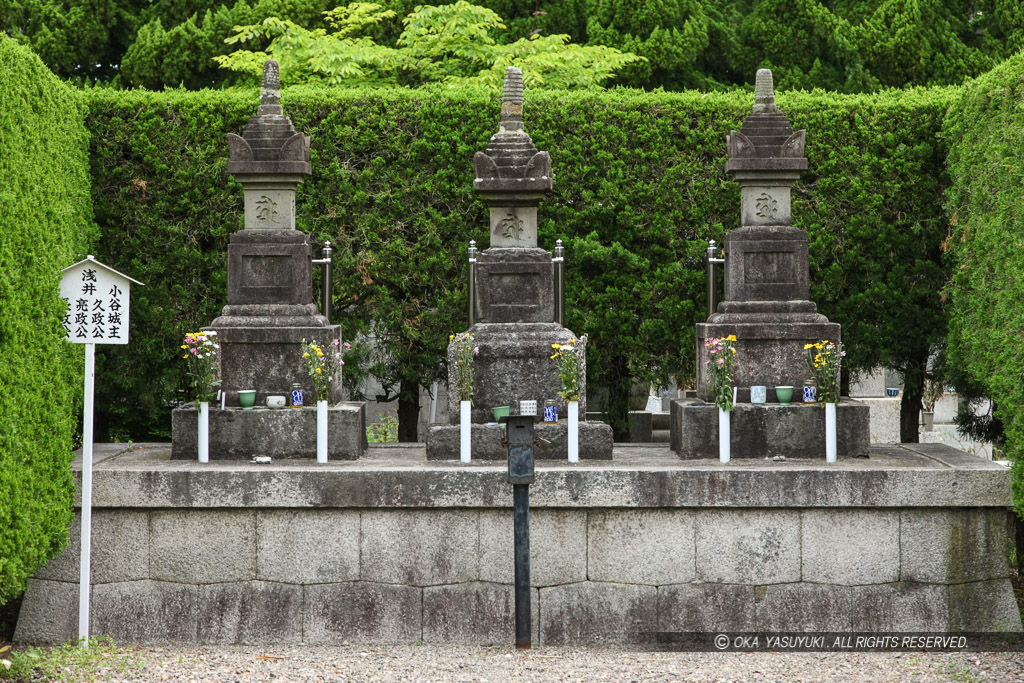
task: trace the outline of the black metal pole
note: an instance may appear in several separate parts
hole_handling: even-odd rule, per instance
[[[532,640],[531,631],[530,551],[529,546],[529,484],[515,484],[513,488],[514,526],[514,571],[515,593],[515,649],[530,649]]]

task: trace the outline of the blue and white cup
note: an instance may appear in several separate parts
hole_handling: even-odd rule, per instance
[[[815,403],[817,400],[817,385],[806,385],[806,383],[803,387],[803,403]]]
[[[767,400],[767,386],[751,386],[750,389],[751,403],[756,404],[765,404]]]
[[[558,419],[558,405],[544,405],[544,422],[550,424],[557,423]]]
[[[291,392],[291,405],[294,407],[302,407],[304,404],[304,391],[301,389],[292,389]]]

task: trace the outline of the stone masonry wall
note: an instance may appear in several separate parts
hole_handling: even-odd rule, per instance
[[[531,510],[531,547],[535,644],[630,641],[634,633],[650,631],[840,630],[873,631],[1020,630],[1021,624],[1008,577],[1006,513],[1003,508],[755,508],[733,507],[667,508],[538,508]],[[454,506],[413,508],[98,508],[93,514],[92,633],[112,635],[118,642],[303,643],[378,642],[512,642],[514,613],[511,509]],[[77,632],[78,529],[74,529],[70,547],[35,576],[25,597],[15,637],[18,641],[51,642],[73,639]]]

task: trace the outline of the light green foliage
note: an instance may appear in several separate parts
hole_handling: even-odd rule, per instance
[[[243,0],[239,0],[231,6],[210,4],[185,17],[168,6],[154,6],[144,15],[149,17],[140,27],[134,41],[125,53],[122,66],[123,77],[129,85],[154,89],[183,86],[192,89],[230,84],[236,80],[231,74],[220,69],[213,58],[226,54],[231,48],[223,41],[235,27],[263,21],[269,17],[287,12],[292,21],[314,24],[322,19],[321,14],[327,5],[327,0],[259,0],[252,5]]]
[[[428,83],[493,86],[501,84],[507,65],[521,68],[527,85],[558,88],[599,87],[619,69],[639,58],[608,47],[571,45],[566,34],[521,39],[511,44],[498,44],[491,33],[504,26],[499,16],[489,9],[460,0],[451,5],[419,6],[403,20],[404,28],[395,48],[380,45],[364,33],[366,29],[396,15],[376,4],[355,3],[324,13],[334,30],[306,29],[291,21],[271,17],[258,24],[238,27],[228,40],[231,44],[270,39],[265,50],[240,50],[214,58],[224,69],[257,74],[268,57],[278,60],[285,83],[324,83],[334,85],[422,85]]]
[[[84,257],[90,238],[95,234],[91,222],[86,131],[80,120],[84,109],[76,93],[59,82],[29,50],[0,35],[0,72],[5,76],[0,93],[0,159],[3,188],[0,197],[0,353],[4,366],[0,379],[0,604],[24,590],[29,576],[67,543],[73,495],[70,461],[81,406],[83,352],[80,346],[66,343],[61,322],[67,308],[57,294],[62,269]]]
[[[947,197],[947,209],[952,230],[948,241],[954,274],[949,293],[951,304],[949,349],[996,404],[996,415],[1005,425],[1007,455],[1016,460],[1013,471],[1016,510],[1024,516],[1024,382],[1024,357],[1021,353],[1021,340],[1024,335],[1024,311],[1020,303],[1024,293],[1024,250],[1021,237],[1024,233],[1024,203],[1021,199],[1024,176],[1024,85],[1019,78],[1024,71],[1024,53],[1019,53],[987,74],[968,84],[953,104],[944,130],[950,146],[948,161],[952,184]]]

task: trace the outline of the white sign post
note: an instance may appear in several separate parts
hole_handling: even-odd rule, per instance
[[[88,647],[89,623],[89,595],[90,589],[93,435],[93,408],[96,344],[128,344],[130,283],[143,284],[97,261],[90,254],[86,259],[64,269],[60,287],[60,296],[69,306],[63,321],[67,342],[85,344],[85,358],[81,513],[80,593],[79,608],[79,642],[84,647]]]

